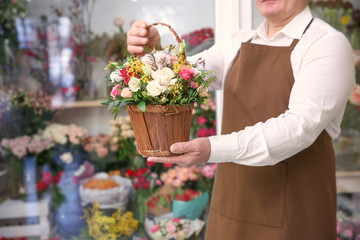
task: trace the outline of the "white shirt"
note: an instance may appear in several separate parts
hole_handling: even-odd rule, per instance
[[[306,33],[302,35],[312,16],[308,6],[281,30],[270,39],[267,38],[267,22],[265,21],[254,31],[238,31],[224,41],[215,44],[212,48],[193,57],[205,59],[206,69],[215,70],[217,77],[214,87],[219,88],[223,86],[228,72],[242,42],[246,41],[253,37],[252,43],[274,46],[289,46],[294,39],[300,39],[291,55],[291,63],[295,81],[290,96],[288,110],[275,118],[269,119],[265,122],[260,122],[244,129],[230,134],[210,137],[211,151],[209,162],[230,162],[252,166],[260,166],[273,165],[292,156],[310,146],[325,129],[332,138],[336,138],[340,133],[340,125],[346,104],[350,94],[355,85],[355,78],[352,48],[345,36],[320,19],[315,18]]]

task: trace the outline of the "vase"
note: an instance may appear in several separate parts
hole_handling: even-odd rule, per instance
[[[184,217],[187,219],[193,220],[199,218],[202,213],[210,200],[208,192],[205,192],[195,199],[190,201],[185,201],[175,200],[173,201],[172,210],[173,213],[175,218]]]
[[[26,201],[31,202],[37,201],[37,164],[36,157],[32,156],[30,157],[24,157],[23,162],[24,160],[24,183],[26,195]]]
[[[137,144],[137,153],[145,157],[152,157],[150,156],[162,157],[176,155],[170,152],[170,147],[173,143],[189,141],[190,137],[190,131],[192,115],[193,104],[183,105],[178,106],[172,105],[146,105],[145,113],[136,105],[127,105],[126,108],[130,117]]]
[[[60,189],[65,197],[65,201],[55,210],[55,221],[57,226],[57,230],[60,235],[66,240],[79,235],[81,228],[85,226],[85,220],[82,218],[83,214],[83,209],[82,209],[79,191],[79,185],[74,180],[74,175],[76,171],[84,161],[84,156],[82,150],[79,148],[75,148],[77,149],[67,147],[61,150],[55,151],[54,157],[54,161],[60,165],[64,166],[64,172],[58,185]],[[72,163],[66,163],[61,160],[60,157],[64,152],[70,152],[72,155]]]

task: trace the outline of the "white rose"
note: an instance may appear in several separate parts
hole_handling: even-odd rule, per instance
[[[128,82],[129,87],[132,92],[137,92],[140,88],[140,81],[139,79],[135,77],[131,77],[129,83]]]
[[[119,69],[114,70],[110,75],[110,78],[112,83],[116,82],[120,82],[124,79],[119,75],[121,74]]]
[[[165,67],[165,68],[153,72],[151,77],[163,87],[163,93],[167,89],[169,85],[173,85],[176,83],[177,79],[171,79],[175,76],[173,72],[170,68]]]
[[[63,153],[60,157],[60,158],[64,163],[69,164],[73,162],[73,157],[71,153],[69,152],[65,152],[67,153]]]
[[[157,96],[163,92],[163,88],[158,82],[154,81],[150,81],[147,86],[146,89],[148,93],[148,95],[153,97]]]

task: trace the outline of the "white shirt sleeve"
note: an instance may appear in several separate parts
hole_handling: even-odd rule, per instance
[[[352,49],[348,41],[343,34],[334,31],[313,43],[305,53],[301,61],[296,80],[292,89],[289,101],[289,110],[275,118],[269,119],[265,122],[260,122],[243,130],[224,135],[210,137],[211,151],[209,162],[232,162],[245,165],[258,166],[273,165],[294,155],[311,145],[330,122],[339,115],[343,115],[344,108],[351,92],[355,85],[355,76]]]

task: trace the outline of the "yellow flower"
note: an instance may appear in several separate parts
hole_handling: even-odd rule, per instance
[[[347,15],[345,17],[344,15],[341,19],[341,24],[344,25],[348,25],[349,24],[351,20],[351,16]]]

